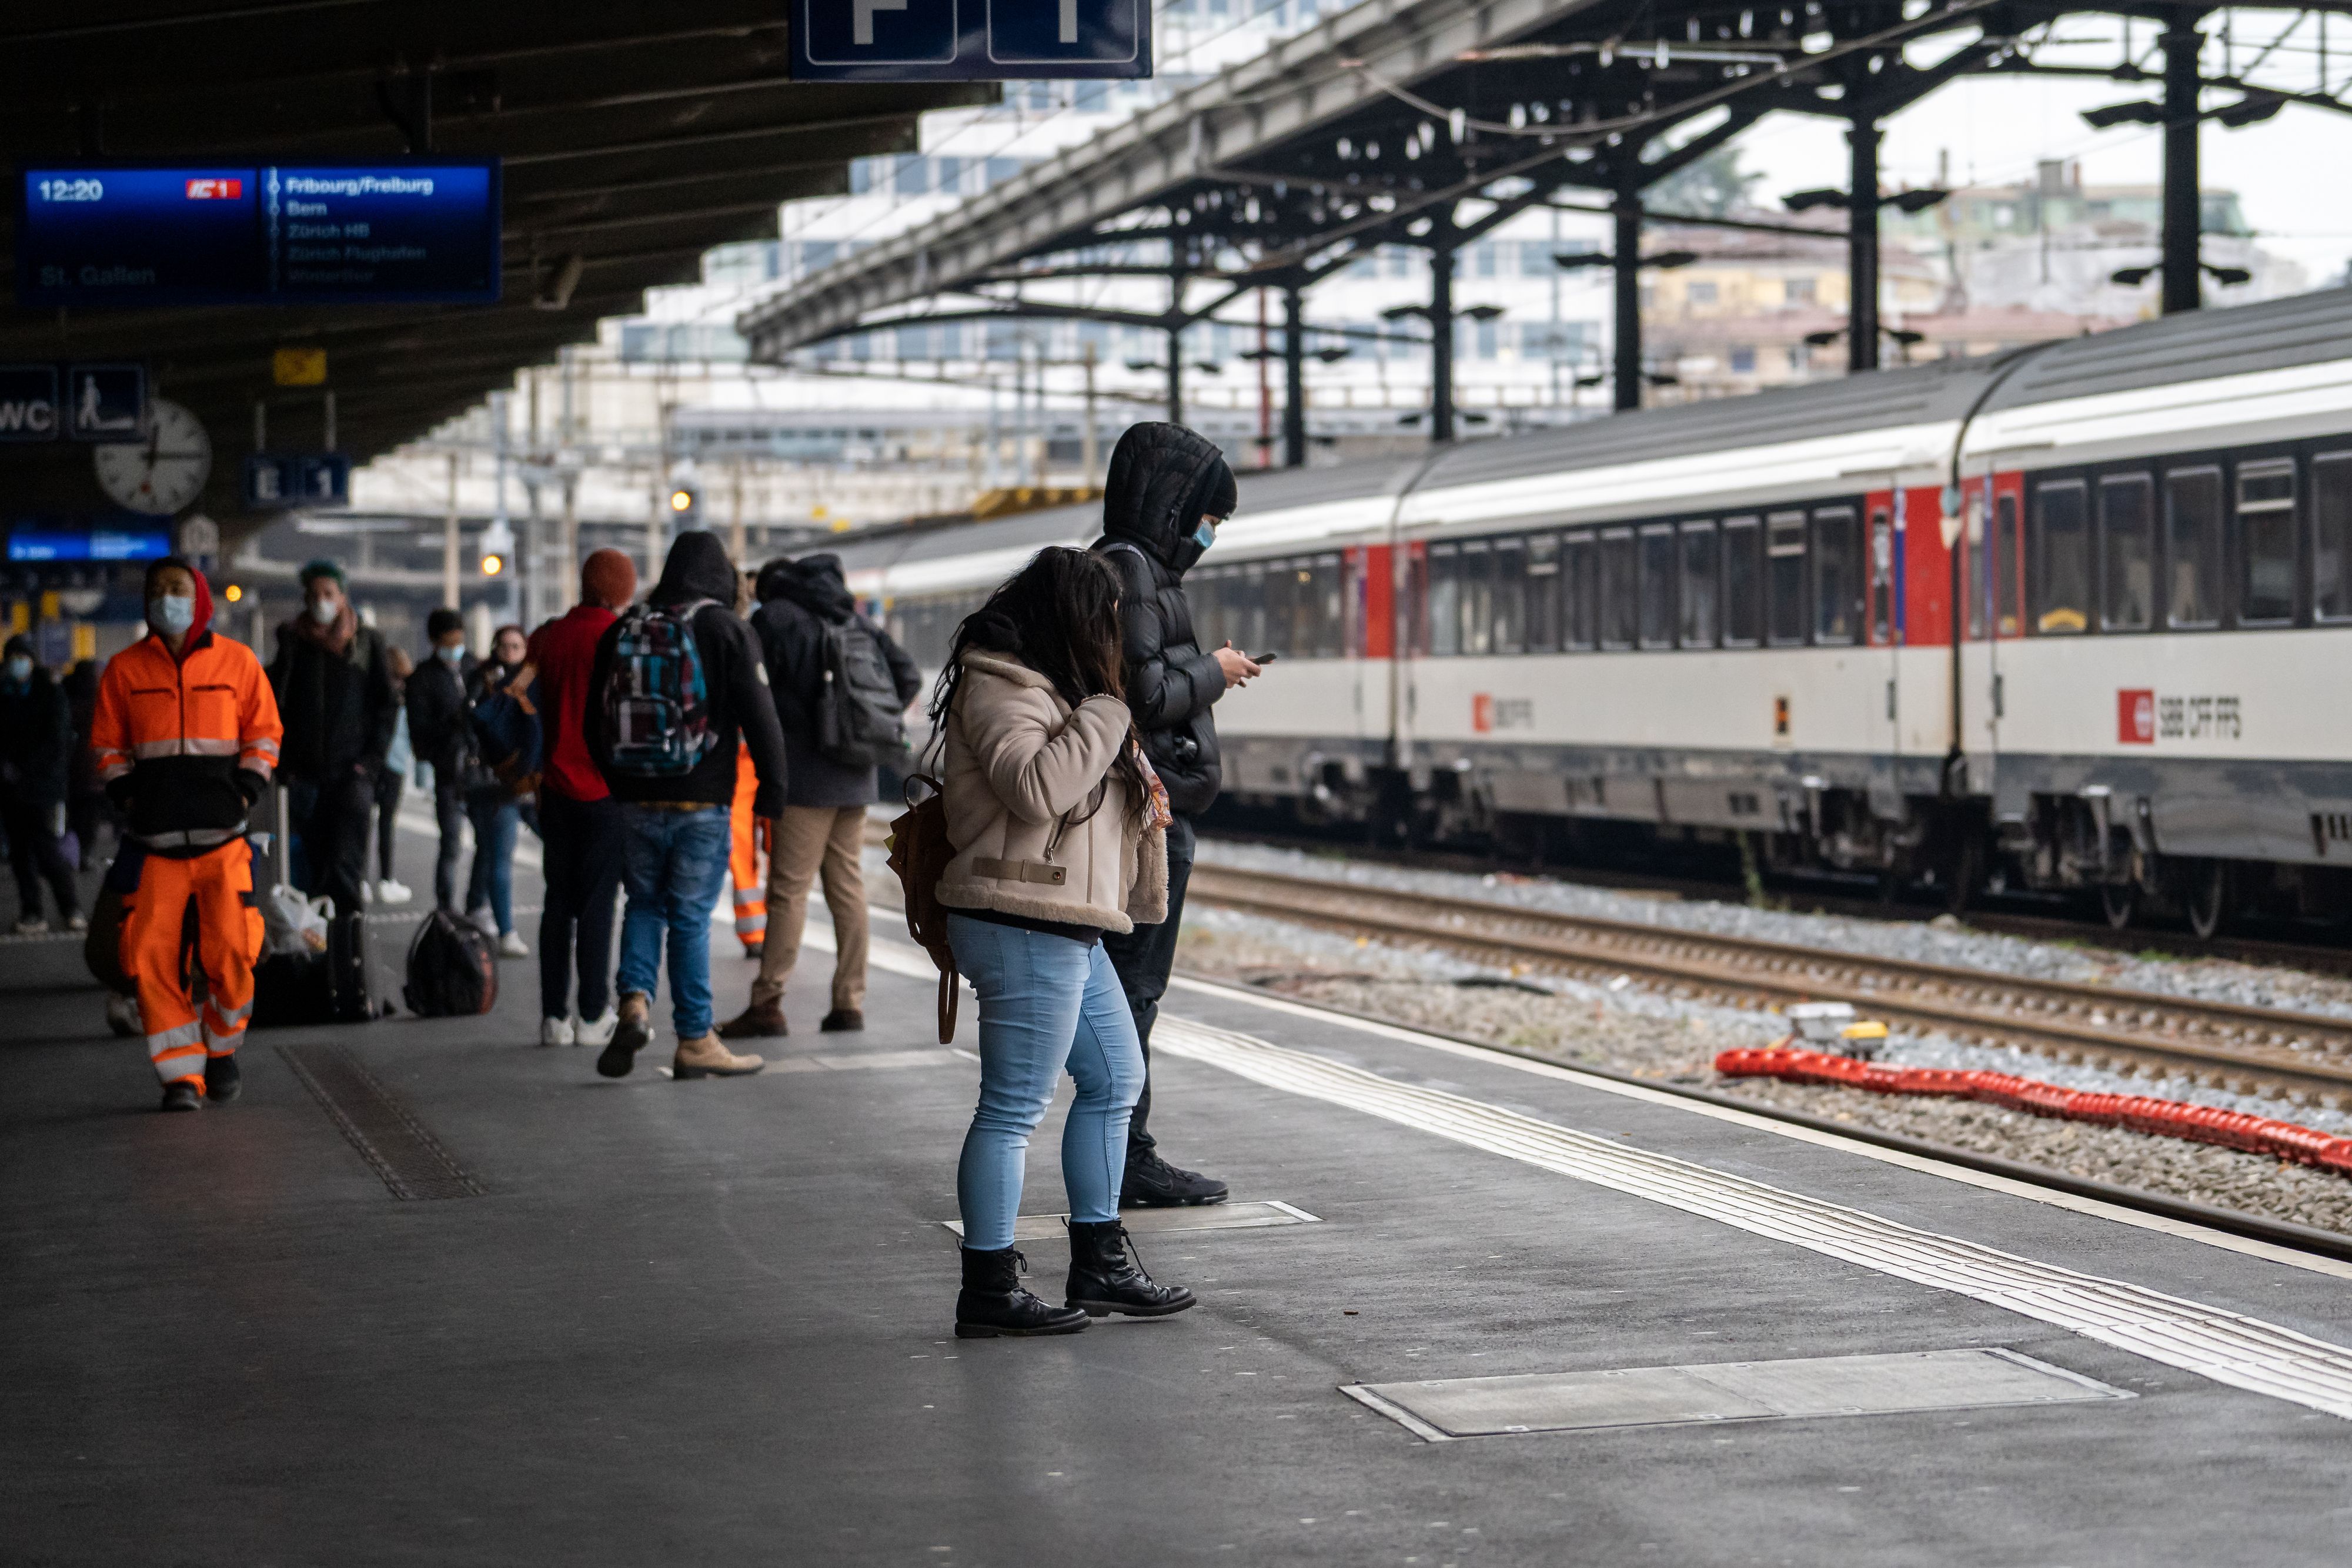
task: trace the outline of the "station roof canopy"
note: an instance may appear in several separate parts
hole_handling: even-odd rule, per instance
[[[424,433],[566,343],[592,339],[598,316],[637,309],[646,287],[695,280],[703,251],[726,242],[772,236],[780,202],[845,191],[848,159],[914,150],[920,111],[995,99],[994,84],[815,85],[788,82],[788,6],[777,0],[570,0],[560,5],[495,0],[84,0],[77,5],[10,6],[0,25],[0,140],[11,163],[88,159],[131,162],[231,158],[360,161],[416,152],[504,159],[504,299],[495,307],[336,306],[0,315],[0,360],[145,360],[158,392],[194,409],[215,438],[215,515],[236,505],[215,494],[249,441],[252,402],[271,393],[271,350],[280,345],[326,348],[344,449],[362,459]],[[13,200],[0,205],[0,247],[13,252]]]
[[[2042,70],[2033,57],[2065,16],[2103,9],[2140,16],[2134,56],[2110,68],[2049,67],[2067,74],[2154,79],[2160,19],[2197,16],[2196,5],[2038,4],[2024,0],[1366,0],[921,225],[844,260],[747,311],[740,322],[756,359],[776,362],[795,348],[898,320],[1051,315],[1174,329],[1206,316],[1244,289],[1307,286],[1377,244],[1451,248],[1535,204],[1583,186],[1608,210],[1776,111],[1879,122],[1963,73]],[[1090,308],[1030,287],[1047,279],[1181,274],[1165,312]],[[2289,98],[2346,109],[2323,92],[2283,94],[2240,80],[2208,78],[2204,87],[2246,95],[2203,114],[2263,119]],[[971,309],[930,303],[953,293],[972,297]]]

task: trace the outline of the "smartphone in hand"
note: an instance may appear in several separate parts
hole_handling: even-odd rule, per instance
[[[1250,653],[1244,655],[1261,667],[1269,664],[1276,661],[1281,655],[1277,653],[1269,652],[1263,653]]]

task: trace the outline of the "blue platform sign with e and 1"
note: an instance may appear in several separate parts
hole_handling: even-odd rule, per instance
[[[795,0],[792,72],[793,79],[876,82],[1064,78],[1141,78],[1152,76],[1150,0]]]
[[[34,308],[137,308],[206,304],[329,304],[343,302],[494,303],[500,295],[500,172],[497,161],[364,165],[28,168],[21,175],[16,246],[18,302]]]

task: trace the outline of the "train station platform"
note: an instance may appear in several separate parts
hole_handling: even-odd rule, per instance
[[[1181,984],[1162,1024],[1155,1123],[1171,1153],[1232,1182],[1231,1206],[1136,1218],[1146,1263],[1201,1294],[1196,1311],[1039,1342],[954,1340],[953,1162],[976,1085],[971,1009],[957,1050],[936,1045],[926,964],[884,911],[866,1033],[817,1036],[818,986],[757,1079],[676,1084],[653,1049],[626,1081],[597,1079],[589,1051],[535,1045],[535,967],[510,962],[494,1015],[254,1034],[239,1103],[165,1117],[138,1042],[110,1038],[69,943],[0,943],[0,1390],[6,1560],[23,1563],[2312,1563],[2341,1561],[2352,1389],[2352,1266],[2299,1258],[1594,1079],[1218,986]],[[1057,1112],[1032,1150],[1032,1283],[1059,1291]],[[751,966],[730,955],[714,965],[721,1009],[743,995]]]

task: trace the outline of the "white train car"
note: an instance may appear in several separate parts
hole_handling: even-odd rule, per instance
[[[2352,698],[2341,695],[2352,631],[2352,294],[2336,289],[2279,303],[2186,316],[1969,363],[1946,363],[1591,422],[1562,433],[1459,445],[1423,459],[1244,477],[1237,517],[1187,582],[1204,640],[1283,655],[1269,676],[1219,706],[1230,795],[1317,821],[1360,821],[1383,835],[1486,839],[1531,849],[1642,837],[1746,841],[1770,864],[1818,864],[1943,887],[1958,901],[1984,884],[2095,891],[2118,923],[2143,910],[2183,911],[2202,930],[2244,901],[2328,913],[2352,903]],[[920,661],[935,665],[961,616],[1040,544],[1086,542],[1098,524],[1093,507],[867,538],[846,549],[855,589],[882,604]]]

